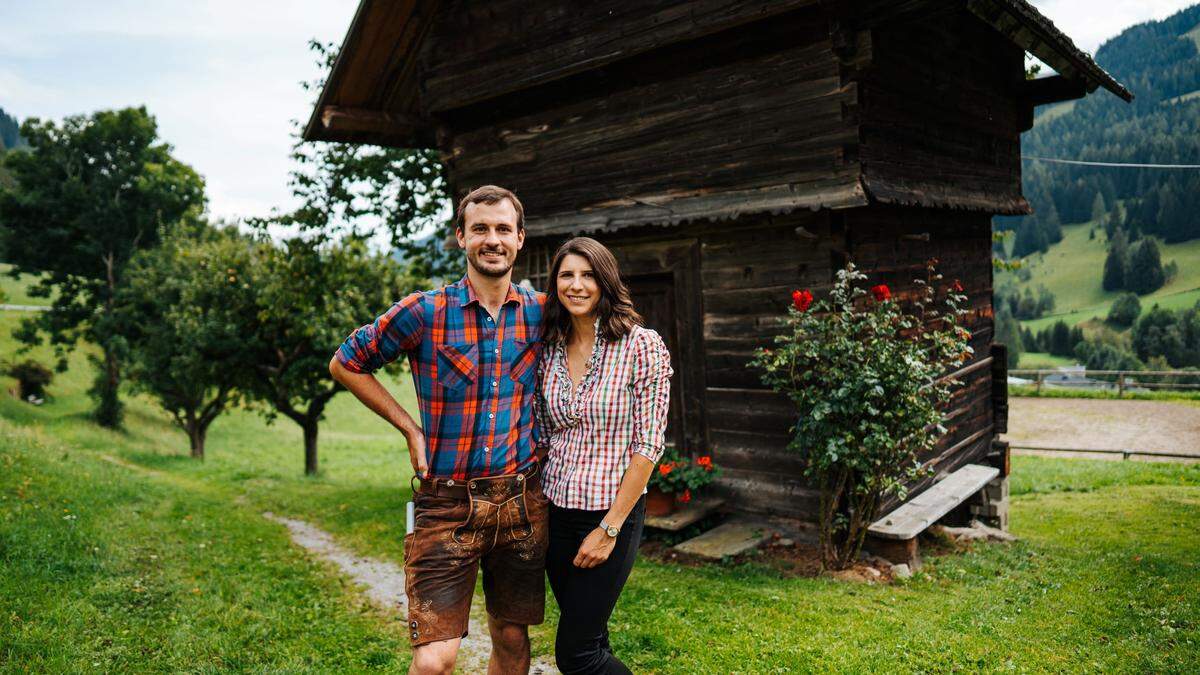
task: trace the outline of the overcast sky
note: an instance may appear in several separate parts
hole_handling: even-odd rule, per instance
[[[341,43],[358,0],[38,0],[34,2],[0,1],[0,107],[22,120],[31,116],[55,118],[102,109],[144,104],[158,118],[160,135],[174,146],[176,157],[196,168],[206,179],[210,210],[221,218],[266,215],[272,207],[288,205],[287,175],[294,120],[309,115],[311,100],[298,83],[319,76],[306,42],[311,38]],[[1129,25],[1167,16],[1197,0],[1035,0],[1034,4],[1088,53]]]

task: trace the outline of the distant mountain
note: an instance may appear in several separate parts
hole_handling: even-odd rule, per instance
[[[16,147],[21,145],[25,145],[25,141],[19,136],[19,122],[0,108],[0,151]]]
[[[1038,110],[1034,127],[1022,137],[1023,153],[1028,156],[1122,163],[1200,164],[1200,5],[1195,5],[1166,19],[1133,26],[1100,47],[1095,56],[1097,62],[1135,94],[1131,104],[1100,90],[1080,100],[1046,106]],[[1023,166],[1023,191],[1036,212],[1032,217],[996,219],[997,229],[1018,231],[1013,254],[1021,257],[1062,239],[1060,224],[1083,222],[1102,217],[1122,224],[1134,237],[1139,233],[1158,235],[1170,243],[1200,238],[1200,170],[1111,168],[1061,165],[1027,160]]]

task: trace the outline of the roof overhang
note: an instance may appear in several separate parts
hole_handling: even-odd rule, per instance
[[[1043,98],[1037,104],[1077,98],[1102,87],[1128,102],[1133,98],[1133,94],[1105,71],[1087,54],[1081,50],[1047,18],[1025,0],[967,0],[968,9],[1007,38],[1057,71],[1063,81],[1043,87],[1041,91]],[[1071,81],[1082,85],[1083,91],[1070,87]],[[1061,97],[1045,99],[1045,95],[1052,91]]]

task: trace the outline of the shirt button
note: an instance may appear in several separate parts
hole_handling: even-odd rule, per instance
[[[484,449],[485,452],[490,452],[490,448],[489,446],[485,446]]]
[[[493,413],[489,413],[488,417],[490,418],[488,419],[494,419],[495,415]]]
[[[493,380],[492,385],[493,387],[497,387],[498,385],[498,381]]]
[[[500,352],[501,351],[497,348],[498,349],[494,349],[494,353],[498,355]]]
[[[488,316],[487,319],[488,322],[492,322],[493,321],[492,317]]]

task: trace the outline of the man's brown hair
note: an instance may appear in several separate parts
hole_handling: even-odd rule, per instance
[[[587,260],[591,267],[600,292],[600,298],[596,307],[601,335],[606,341],[615,342],[631,331],[635,325],[644,325],[644,321],[634,307],[629,290],[621,279],[617,261],[609,249],[594,239],[587,237],[576,237],[564,243],[555,254],[551,265],[543,323],[543,339],[548,343],[566,342],[572,328],[570,315],[558,299],[557,286],[557,277],[563,261],[567,255],[578,255]]]
[[[511,202],[517,215],[517,224],[518,230],[524,230],[524,211],[521,202],[513,192],[505,188],[493,185],[484,185],[473,190],[460,201],[456,214],[456,229],[460,230],[465,228],[465,210],[468,205],[476,203],[495,204],[502,200],[507,199]]]

